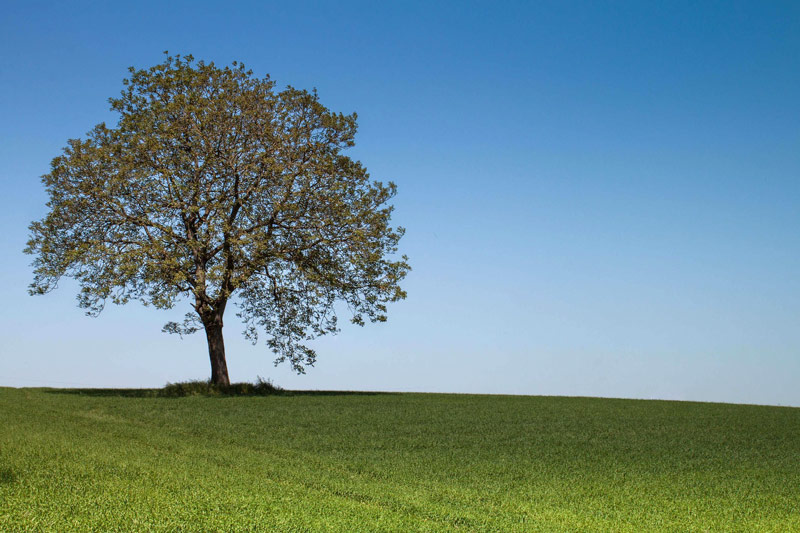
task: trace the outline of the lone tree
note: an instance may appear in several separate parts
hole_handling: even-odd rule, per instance
[[[386,303],[406,297],[399,284],[409,269],[405,256],[393,258],[404,229],[389,226],[395,185],[371,181],[364,165],[340,153],[355,144],[356,116],[332,112],[320,103],[316,93],[289,87],[278,93],[269,77],[257,78],[239,62],[223,68],[178,54],[147,70],[131,69],[120,97],[108,100],[120,119],[114,128],[101,122],[82,139],[72,139],[42,179],[49,195],[49,215],[30,225],[31,237],[25,252],[35,256],[32,295],[52,291],[62,276],[74,277],[80,285],[79,305],[95,317],[109,300],[119,305],[134,299],[166,310],[186,295],[194,308],[181,323],[171,322],[163,327],[166,332],[186,334],[205,328],[214,385],[229,385],[222,330],[224,312],[233,297],[245,326],[245,336],[255,343],[259,331],[265,332],[279,363],[287,360],[298,374],[315,362],[316,353],[302,342],[337,330],[336,302],[345,302],[355,324],[386,320]]]

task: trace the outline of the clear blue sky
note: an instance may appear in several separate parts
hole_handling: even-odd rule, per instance
[[[85,317],[75,301],[76,286],[69,280],[47,297],[27,296],[31,258],[22,254],[29,222],[45,215],[45,195],[38,179],[69,138],[81,136],[99,121],[113,121],[106,99],[119,93],[128,66],[146,67],[161,61],[163,49],[225,64],[240,59],[258,74],[269,73],[279,84],[318,89],[323,102],[336,111],[359,113],[360,132],[351,155],[363,161],[375,178],[397,182],[395,222],[408,228],[402,246],[414,269],[407,280],[408,299],[392,308],[387,324],[345,328],[340,335],[317,343],[319,362],[306,376],[295,377],[286,367],[274,368],[266,346],[246,343],[233,315],[226,322],[228,361],[232,380],[253,380],[259,374],[289,388],[397,390],[610,396],[800,405],[800,3],[794,2],[428,2],[424,3],[180,2],[11,2],[5,2],[0,19],[0,203],[3,304],[0,308],[0,386],[151,386],[210,375],[204,336],[181,339],[159,332],[164,322],[182,317],[186,308],[161,313],[135,304],[108,308],[98,320]]]

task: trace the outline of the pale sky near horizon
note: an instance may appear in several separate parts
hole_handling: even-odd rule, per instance
[[[246,343],[232,311],[226,318],[226,345],[232,381],[269,378],[285,388],[459,392],[652,398],[800,406],[800,76],[800,4],[793,2],[312,2],[140,2],[11,2],[0,10],[0,123],[1,235],[0,386],[151,387],[210,375],[204,335],[182,339],[161,333],[161,325],[188,312],[188,303],[166,313],[134,304],[109,308],[97,319],[85,317],[75,302],[76,284],[66,279],[56,292],[42,297],[27,296],[31,257],[22,254],[30,221],[44,217],[46,196],[39,180],[69,138],[80,137],[99,121],[115,122],[106,99],[119,93],[128,66],[146,67],[162,61],[164,49],[223,64],[240,59],[258,75],[269,73],[279,86],[316,87],[323,103],[335,111],[358,112],[360,128],[351,156],[362,161],[375,179],[397,182],[394,222],[408,229],[400,245],[414,269],[405,282],[409,299],[390,308],[388,323],[346,328],[337,336],[317,342],[318,364],[300,377],[284,366],[274,368],[267,346]]]

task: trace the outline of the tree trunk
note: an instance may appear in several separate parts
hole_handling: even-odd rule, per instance
[[[209,354],[211,366],[211,380],[214,385],[228,386],[230,382],[227,367],[222,329],[222,318],[218,316],[204,324],[207,338]]]

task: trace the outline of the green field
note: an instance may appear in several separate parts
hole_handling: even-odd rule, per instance
[[[800,531],[800,409],[719,404],[550,397],[295,392],[263,397],[211,397],[155,398],[136,391],[82,391],[0,388],[0,531],[640,531]]]

